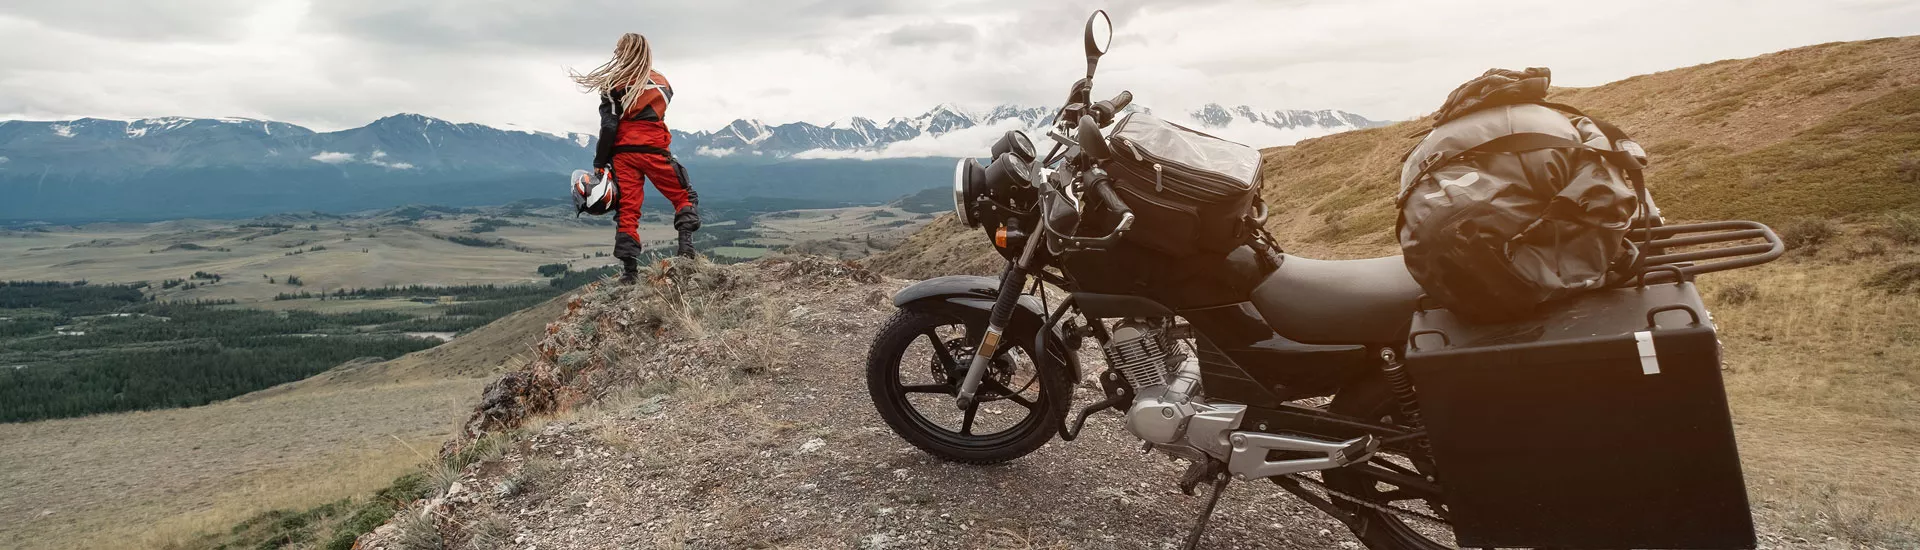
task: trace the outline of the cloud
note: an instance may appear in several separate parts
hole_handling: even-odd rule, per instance
[[[232,38],[244,31],[243,21],[261,4],[253,0],[170,0],[163,2],[144,0],[88,0],[70,1],[14,2],[0,9],[0,15],[33,22],[44,26],[100,36],[144,42],[176,40],[198,40]]]
[[[978,29],[969,25],[950,22],[936,22],[930,23],[907,25],[885,33],[881,36],[886,43],[897,46],[924,46],[948,44],[964,45],[973,43],[979,35]]]
[[[1490,67],[1550,66],[1562,85],[1595,85],[1628,76],[1823,42],[1920,33],[1920,3],[1891,1],[1705,0],[1542,4],[1517,0],[1474,0],[1467,6],[1418,0],[1206,0],[1202,1],[848,0],[751,1],[565,0],[534,2],[507,0],[65,0],[0,4],[0,118],[235,116],[286,121],[325,131],[355,126],[400,111],[503,127],[508,124],[560,134],[597,128],[594,97],[576,90],[565,71],[599,65],[621,32],[643,32],[654,42],[656,66],[676,85],[669,123],[682,130],[715,129],[742,117],[778,122],[920,112],[937,103],[1053,105],[1085,68],[1079,45],[1081,27],[1093,7],[1107,8],[1117,26],[1112,51],[1101,61],[1096,91],[1133,90],[1141,102],[1160,107],[1196,106],[1208,102],[1264,108],[1339,108],[1376,118],[1409,118],[1433,109],[1452,87]],[[1564,38],[1580,22],[1628,20],[1635,24],[1593,31],[1607,46]]]
[[[370,153],[365,163],[390,169],[398,169],[402,170],[409,169],[413,169],[415,166],[409,163],[403,162],[389,162],[382,160],[388,155],[383,151],[377,149]]]
[[[358,161],[360,163],[392,169],[404,170],[416,168],[413,164],[404,162],[389,162],[382,160],[388,155],[383,151],[375,149],[372,153],[367,154],[365,158]],[[340,165],[356,162],[357,155],[350,153],[323,151],[310,157],[313,160],[327,164]]]
[[[312,156],[311,159],[320,162],[328,164],[342,164],[354,161],[355,155],[348,153],[323,151]]]

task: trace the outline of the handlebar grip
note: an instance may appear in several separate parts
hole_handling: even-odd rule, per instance
[[[1130,91],[1123,91],[1110,99],[1096,103],[1093,108],[1097,113],[1096,117],[1099,124],[1104,125],[1111,123],[1115,115],[1128,106],[1134,98]]]
[[[1110,180],[1102,179],[1097,181],[1091,186],[1097,198],[1104,207],[1124,216],[1132,213],[1125,202],[1111,189]]]

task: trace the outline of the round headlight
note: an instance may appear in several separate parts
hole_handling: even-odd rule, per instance
[[[996,159],[1008,153],[1013,153],[1021,162],[1032,162],[1036,156],[1036,151],[1031,141],[1024,132],[1017,130],[1009,130],[991,148],[992,157]]]
[[[973,160],[964,158],[957,161],[954,174],[953,191],[955,213],[958,221],[968,228],[978,227],[980,222],[972,211],[973,199],[985,193],[985,169]]]

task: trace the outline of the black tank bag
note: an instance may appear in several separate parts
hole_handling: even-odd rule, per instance
[[[1255,235],[1261,215],[1255,207],[1258,200],[1261,156],[1258,150],[1174,124],[1145,113],[1130,113],[1118,123],[1108,138],[1112,154],[1106,165],[1115,180],[1114,189],[1136,215],[1136,222],[1125,238],[1176,259],[1198,254],[1223,255],[1246,243]]]

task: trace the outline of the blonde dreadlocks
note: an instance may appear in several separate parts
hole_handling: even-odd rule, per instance
[[[613,58],[588,73],[583,74],[570,70],[570,77],[585,91],[598,93],[603,96],[608,96],[617,88],[632,88],[621,98],[620,113],[626,112],[634,101],[641,96],[640,86],[645,83],[651,72],[651,51],[649,43],[645,37],[636,33],[625,33],[616,43]]]

